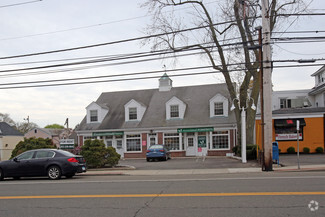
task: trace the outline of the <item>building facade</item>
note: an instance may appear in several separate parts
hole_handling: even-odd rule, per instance
[[[148,147],[154,144],[164,144],[169,148],[173,157],[194,156],[209,156],[224,155],[231,152],[236,140],[236,123],[234,113],[229,111],[229,96],[226,84],[218,84],[182,87],[172,87],[172,80],[165,73],[159,80],[159,88],[155,89],[128,91],[112,92],[102,93],[96,101],[89,104],[86,108],[86,115],[76,130],[78,137],[78,145],[82,146],[87,139],[102,139],[107,146],[113,146],[121,156],[127,158],[144,158]]]
[[[325,149],[325,71],[325,65],[311,75],[315,78],[315,84],[312,89],[300,90],[274,91],[272,95],[272,107],[273,129],[273,141],[277,141],[282,152],[287,152],[288,147],[294,147],[297,152],[298,146],[298,136],[299,138],[299,151],[303,153],[303,148],[309,148],[311,153],[315,152],[316,148],[321,147]],[[256,118],[256,142],[262,149],[261,140],[261,127],[260,114],[258,114]],[[299,125],[297,129],[297,121],[299,121]]]
[[[51,139],[54,145],[55,144],[59,149],[60,145],[60,140],[62,136],[60,135],[63,134],[65,131],[65,129],[58,129],[40,128],[34,128],[26,133],[25,136],[27,138],[34,138],[32,137],[38,138]]]
[[[11,157],[11,154],[13,150],[19,142],[24,140],[24,138],[23,134],[18,131],[5,122],[0,122],[0,161],[7,160]]]

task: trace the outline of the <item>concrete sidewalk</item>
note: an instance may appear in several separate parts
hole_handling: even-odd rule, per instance
[[[128,169],[129,170],[89,170],[85,173],[78,175],[85,176],[99,176],[122,175],[139,176],[162,175],[189,175],[212,174],[219,174],[242,173],[259,173],[263,172],[261,168],[254,167],[252,168],[233,168],[211,169],[186,169],[178,170],[180,169],[174,170],[135,170],[137,169],[132,170]],[[315,171],[325,171],[325,165],[302,165],[299,170],[296,166],[282,167],[273,166],[273,172],[292,172]]]

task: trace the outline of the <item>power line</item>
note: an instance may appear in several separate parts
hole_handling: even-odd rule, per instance
[[[26,4],[34,3],[42,1],[43,0],[33,0],[35,1],[31,1],[19,3],[6,5],[0,6],[0,8],[10,7],[14,6],[18,6]]]
[[[83,29],[91,28],[96,27],[118,23],[127,21],[134,20],[147,17],[154,16],[152,15],[142,15],[144,16],[140,16],[118,20],[107,22],[99,23],[85,26],[81,26],[67,29],[57,30],[58,31],[45,32],[41,33],[15,37],[5,38],[0,39],[0,41],[10,40],[17,39],[32,37],[46,35],[52,34],[65,32]],[[213,3],[218,1],[213,1],[205,3],[205,5]],[[183,10],[184,8],[179,8],[181,9],[174,9],[173,11]],[[165,13],[169,13],[172,11],[165,11],[167,12],[162,12]],[[187,8],[191,8],[189,5],[189,7],[185,7],[185,10]],[[41,1],[43,0],[38,0]]]
[[[197,52],[193,52],[191,51],[201,50],[201,48],[194,48],[196,47],[190,49],[178,51],[177,52],[171,51],[162,50],[155,52],[144,52],[143,55],[119,55],[119,57],[115,58],[102,58],[93,60],[77,62],[60,64],[52,65],[41,66],[15,69],[1,70],[0,73],[13,72],[33,70],[53,68],[70,66],[81,65],[91,64],[105,62],[125,60],[135,59],[142,58],[147,58],[147,59],[143,59],[131,61],[122,62],[100,65],[99,66],[119,65],[134,63],[144,62],[162,59],[160,57],[156,58],[148,58],[146,57],[158,56],[170,54],[175,54],[185,52],[191,52],[193,53],[181,54],[177,55],[177,57],[191,56],[192,55],[202,54],[206,53],[203,51]],[[242,42],[238,42],[234,43],[224,44],[220,45],[222,47],[242,45]],[[99,67],[96,65],[94,66],[89,66],[77,68],[75,69],[87,69],[95,67]],[[18,74],[14,73],[16,74],[10,74],[0,75],[1,77],[6,76],[16,75],[20,75],[22,74]],[[206,48],[211,49],[209,48],[213,48],[216,46],[207,46]],[[71,69],[66,69],[68,70],[63,70],[66,71],[71,71]],[[172,58],[170,57],[164,57],[167,58]]]
[[[159,78],[162,76],[157,76],[138,77],[132,78],[122,78],[110,80],[91,81],[77,82],[64,83],[46,84],[37,84],[40,83],[49,83],[53,82],[72,81],[78,78],[73,79],[50,80],[44,81],[25,82],[15,83],[10,83],[0,84],[0,89],[19,89],[24,88],[47,87],[56,86],[79,85],[83,84],[102,83],[115,82],[128,81],[139,80]],[[134,75],[138,75],[146,73],[146,74],[159,73],[165,72],[165,70],[161,70],[159,71],[143,72],[135,73],[131,73],[123,75],[116,75],[96,77],[86,78],[79,78],[77,80],[94,79],[110,77],[117,77]],[[189,76],[202,75],[217,73],[220,73],[220,71],[210,71],[206,72],[186,73],[174,75],[168,75],[171,77]],[[286,65],[272,66],[272,68],[307,67],[323,66],[325,64],[305,64],[303,65],[299,64],[294,65]],[[232,69],[227,72],[241,71],[244,69]],[[296,60],[281,60],[287,62],[298,61]],[[177,69],[178,71],[185,70],[190,70],[190,68],[185,69]],[[203,66],[202,69],[206,67],[212,67],[210,66]],[[194,67],[195,69],[199,69],[199,67]],[[27,84],[36,84],[34,85],[25,85]],[[9,86],[11,87],[1,87],[3,86]],[[176,71],[174,70],[167,70],[170,71]],[[13,87],[12,85],[17,85]],[[260,68],[255,68],[258,69]]]

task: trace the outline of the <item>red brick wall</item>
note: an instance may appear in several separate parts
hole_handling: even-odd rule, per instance
[[[171,152],[171,157],[185,157],[186,156],[186,152],[184,151],[178,151],[176,152]]]

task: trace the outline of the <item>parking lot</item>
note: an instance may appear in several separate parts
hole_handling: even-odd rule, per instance
[[[200,157],[185,157],[181,158],[173,158],[167,161],[156,161],[148,162],[144,159],[121,159],[118,166],[129,166],[134,167],[138,170],[159,170],[182,169],[212,169],[235,168],[242,168],[261,167],[257,161],[253,160],[248,162],[244,164],[240,160],[227,157],[208,157],[204,158]],[[299,157],[300,165],[325,165],[325,154],[308,154],[310,155],[301,154]],[[288,166],[293,166],[297,165],[297,155],[290,155],[284,154],[279,157],[280,161],[280,165],[285,167]]]

